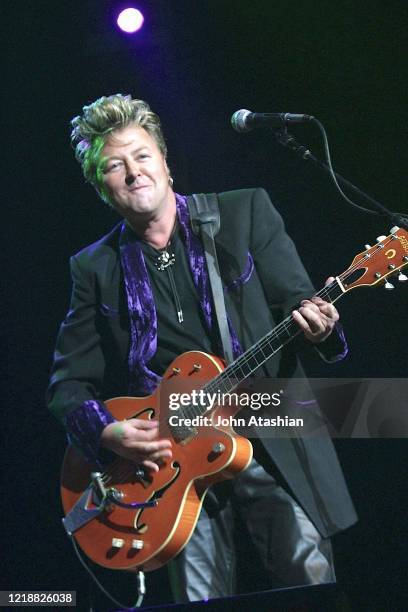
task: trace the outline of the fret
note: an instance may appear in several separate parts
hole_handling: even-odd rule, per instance
[[[195,405],[191,405],[186,407],[187,415],[188,413],[188,418],[192,418],[196,416],[200,416],[201,414],[201,405],[197,404]]]
[[[259,367],[260,363],[256,358],[255,347],[246,357],[245,366],[249,375],[251,373]]]
[[[280,325],[280,326],[276,331],[277,335],[288,335],[290,338],[292,335],[290,323],[290,322],[283,321]]]
[[[262,363],[267,360],[270,356],[270,354],[269,352],[265,353],[264,348],[264,346],[260,345],[258,350],[260,354],[262,359]]]
[[[269,352],[267,359],[268,359],[278,351],[280,350],[285,343],[289,341],[289,338],[286,337],[285,340],[281,340],[278,338],[274,338],[268,341],[268,354]]]
[[[280,324],[271,332],[265,337],[271,352],[274,352],[280,348],[284,344],[288,342],[296,335],[298,328],[296,324],[293,320],[287,319]]]

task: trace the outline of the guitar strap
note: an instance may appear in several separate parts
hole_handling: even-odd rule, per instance
[[[205,253],[211,288],[215,309],[217,322],[223,349],[224,358],[227,363],[233,362],[233,352],[231,339],[225,307],[224,297],[214,239],[220,228],[220,217],[217,194],[213,193],[211,194],[195,194],[187,197],[187,202],[189,210],[191,223],[193,232],[201,237]]]

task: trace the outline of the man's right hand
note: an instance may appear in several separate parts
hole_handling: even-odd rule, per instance
[[[171,445],[170,439],[159,439],[159,426],[158,421],[132,418],[128,420],[115,422],[106,426],[102,432],[101,437],[101,445],[119,455],[136,463],[141,463],[148,468],[158,472],[160,460],[172,458]]]

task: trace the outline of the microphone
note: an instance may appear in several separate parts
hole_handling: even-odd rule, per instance
[[[232,128],[238,132],[247,132],[255,128],[268,127],[282,128],[288,124],[301,123],[306,123],[314,119],[314,116],[303,114],[281,113],[254,113],[245,109],[241,109],[234,113],[231,118]]]

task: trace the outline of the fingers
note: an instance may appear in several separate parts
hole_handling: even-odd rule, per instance
[[[324,332],[326,328],[323,321],[322,315],[318,315],[313,311],[309,308],[305,307],[300,307],[299,309],[292,312],[293,317],[300,329],[309,335],[320,334]]]
[[[313,302],[308,300],[303,300],[299,309],[299,312],[303,319],[305,323],[302,329],[307,329],[314,333],[320,333],[324,332],[327,326],[327,316],[320,310],[319,305]]]
[[[141,463],[146,467],[155,471],[155,472],[159,471],[159,467],[164,461],[172,458],[172,453],[171,448],[164,447],[164,443],[170,442],[165,440],[166,441],[160,441],[156,443],[145,444],[145,446],[140,448],[129,449],[129,453],[128,458],[129,458],[137,463]]]
[[[137,441],[132,441],[126,445],[126,448],[133,449],[142,455],[151,455],[157,453],[161,453],[165,451],[171,451],[171,444],[170,440],[159,440],[151,442]]]
[[[107,426],[103,432],[104,447],[105,446],[117,454],[138,463],[147,461],[146,467],[152,468],[153,463],[157,467],[156,461],[171,458],[172,454],[171,448],[173,443],[168,439],[159,439],[159,426],[157,421],[146,421],[142,419],[130,419],[127,421],[116,422]]]
[[[138,442],[148,442],[159,439],[159,425],[158,421],[146,421],[142,419],[129,419],[121,422],[122,428],[120,432],[123,440],[127,440],[129,443]],[[170,446],[172,444],[168,441]]]
[[[159,438],[160,434],[159,426],[159,422],[155,420],[153,421],[146,421],[142,419],[130,419],[125,422],[132,427],[134,431],[130,432],[130,436],[134,435],[134,440],[147,441],[151,441]],[[161,434],[163,436],[163,428]]]
[[[127,447],[133,446],[135,442],[147,442],[158,437],[158,428],[152,428],[149,430],[140,429],[127,421],[120,421],[107,426],[106,431],[109,432],[109,439],[112,444]]]
[[[171,442],[163,439],[163,441],[144,443],[140,442],[130,446],[123,447],[120,454],[133,461],[136,463],[142,463],[148,467],[152,467],[152,463],[156,465],[163,460],[167,460],[172,458]]]
[[[162,463],[162,461],[159,457],[156,462],[151,460],[144,460],[141,462],[144,466],[153,471],[158,472]]]
[[[339,320],[339,315],[337,310],[334,305],[330,303],[325,301],[318,297],[312,297],[311,301],[319,310],[319,311],[329,319],[333,320],[335,322]]]
[[[150,442],[154,440],[159,439],[159,428],[158,427],[149,430],[145,430],[137,428],[133,428],[128,431],[128,436],[130,441]]]
[[[151,430],[152,429],[158,429],[160,423],[156,420],[150,419],[144,419],[132,418],[125,421],[137,429]]]
[[[292,314],[295,321],[299,327],[304,333],[307,338],[313,342],[320,342],[330,335],[335,323],[339,318],[338,312],[334,306],[318,297],[314,297],[309,300],[303,300],[298,310],[294,310]]]
[[[169,459],[172,457],[172,453],[171,449],[165,449],[149,454],[149,455],[147,459],[148,460],[156,462],[159,462],[164,459]]]
[[[155,472],[158,472],[159,470],[159,465],[153,461],[145,460],[141,462],[143,463],[142,464],[149,469],[150,469]]]

